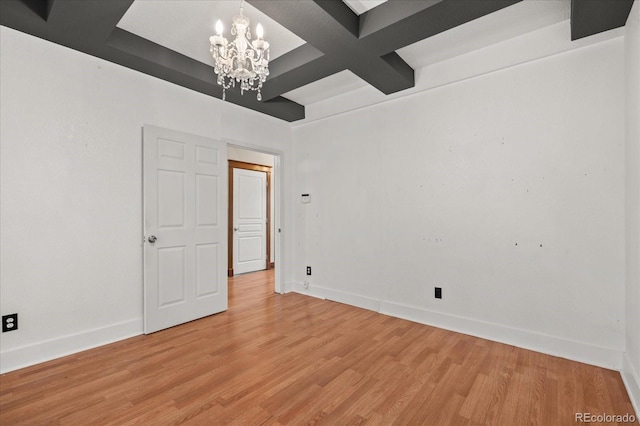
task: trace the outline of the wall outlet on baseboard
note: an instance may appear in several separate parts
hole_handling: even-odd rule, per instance
[[[309,287],[309,282],[307,281],[306,280],[303,284],[303,288],[306,289],[310,288]]]
[[[14,331],[18,329],[18,315],[19,314],[15,313],[14,314],[4,315],[2,317],[2,330],[3,334],[5,332]]]

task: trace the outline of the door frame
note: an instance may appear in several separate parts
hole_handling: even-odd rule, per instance
[[[274,198],[274,215],[273,217],[275,234],[272,237],[275,244],[274,260],[276,261],[274,291],[280,294],[286,294],[288,286],[285,281],[285,273],[288,269],[288,262],[291,255],[289,248],[292,245],[287,240],[285,227],[288,223],[287,208],[291,209],[290,200],[285,200],[284,196],[289,174],[287,153],[282,150],[230,138],[222,138],[221,140],[227,143],[227,147],[233,147],[256,152],[268,154],[273,156],[274,162],[272,171]]]
[[[234,186],[234,182],[233,175],[234,169],[240,169],[265,172],[267,185],[266,192],[266,216],[267,220],[266,233],[266,270],[272,269],[271,254],[271,229],[272,225],[271,210],[271,179],[272,167],[233,160],[228,160],[228,213],[229,217],[228,224],[228,277],[234,277],[233,258],[234,249],[233,242],[234,237],[233,230],[233,216],[234,200],[233,196]]]

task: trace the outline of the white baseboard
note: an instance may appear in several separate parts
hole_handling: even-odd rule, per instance
[[[296,282],[291,281],[287,281],[284,283],[284,287],[282,290],[282,294],[284,294],[289,293],[294,291],[295,283]]]
[[[136,319],[108,326],[50,340],[0,352],[0,373],[5,373],[86,350],[138,335],[143,334],[143,319]]]
[[[522,348],[618,371],[623,368],[623,349],[615,349],[567,339],[540,333],[448,314],[431,311],[421,308],[371,298],[313,285],[304,290],[302,283],[295,282],[292,291],[302,294],[339,302],[399,318],[461,333]]]
[[[636,371],[630,361],[628,353],[624,353],[623,366],[621,372],[621,376],[634,409],[636,414],[636,418],[640,418],[640,376],[638,371]]]
[[[326,299],[342,303],[377,312],[380,312],[381,302],[380,300],[358,295],[352,293],[348,293],[326,288],[323,288],[323,292]]]
[[[431,311],[416,307],[382,301],[380,313],[457,332],[530,350],[564,358],[609,369],[621,371],[623,351],[582,342],[575,341],[554,336],[511,327],[499,324],[481,321],[469,318]]]
[[[304,289],[304,283],[296,281],[292,283],[291,291],[301,294],[314,297],[319,298],[324,300],[325,298],[321,287],[314,286],[310,286],[309,288]]]
[[[379,312],[380,308],[380,300],[375,299],[351,293],[344,292],[315,285],[311,285],[306,290],[301,282],[295,282],[294,291],[298,293],[336,302],[343,303],[348,305]]]

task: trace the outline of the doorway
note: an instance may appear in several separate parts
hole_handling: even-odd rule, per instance
[[[271,207],[271,184],[272,166],[229,160],[229,235],[228,276],[269,269],[275,265],[271,256],[271,236],[272,232]],[[266,158],[262,163],[268,163],[270,159]]]
[[[283,208],[282,188],[283,176],[282,159],[283,153],[278,151],[271,152],[261,147],[256,147],[232,141],[227,141],[228,159],[242,163],[255,164],[271,168],[269,191],[269,205],[270,223],[268,228],[269,232],[269,248],[268,267],[274,271],[274,286],[273,290],[277,293],[285,293],[283,278],[284,264],[287,260],[282,257],[283,245],[281,229],[281,224]],[[233,227],[229,226],[228,235],[233,236]],[[232,200],[229,200],[229,210],[232,210]],[[233,167],[229,166],[229,174],[232,174]],[[228,265],[233,265],[232,258]],[[229,212],[230,221],[232,216]],[[229,252],[232,253],[231,246]],[[229,270],[233,266],[228,266]]]

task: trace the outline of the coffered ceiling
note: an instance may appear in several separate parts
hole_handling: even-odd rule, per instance
[[[239,91],[227,91],[226,101],[288,121],[296,121],[305,118],[305,106],[369,85],[388,95],[414,87],[416,70],[437,62],[560,22],[571,19],[571,39],[578,39],[624,25],[634,0],[303,0],[246,0],[244,4],[244,15],[251,19],[251,27],[260,22],[265,29],[265,38],[271,45],[270,76],[263,88],[263,102],[256,101],[254,92],[240,96]],[[228,29],[240,6],[239,0],[3,0],[0,4],[0,24],[99,57],[217,98],[222,98],[222,89],[216,83],[209,51],[209,38],[213,33],[216,20],[220,18]]]

